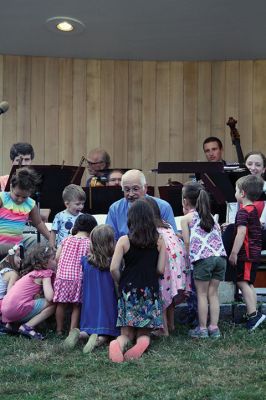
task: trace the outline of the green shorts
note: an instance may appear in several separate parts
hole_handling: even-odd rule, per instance
[[[223,282],[225,275],[227,261],[226,263],[226,257],[212,256],[205,259],[202,259],[197,261],[193,263],[193,276],[195,280],[210,281],[211,279],[215,279]]]

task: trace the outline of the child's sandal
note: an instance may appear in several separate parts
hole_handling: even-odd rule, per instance
[[[21,335],[31,339],[42,340],[44,340],[44,336],[40,333],[35,331],[34,328],[31,327],[25,324],[24,324],[22,325],[21,325],[18,331]]]

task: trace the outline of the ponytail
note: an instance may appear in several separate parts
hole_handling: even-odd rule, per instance
[[[213,229],[214,224],[214,220],[211,213],[209,197],[208,193],[203,189],[201,189],[198,196],[196,204],[196,209],[199,215],[200,219],[200,226],[204,231],[209,232]]]

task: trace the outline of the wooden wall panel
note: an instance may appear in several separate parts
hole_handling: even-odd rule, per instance
[[[110,154],[113,167],[139,167],[144,171],[150,184],[166,184],[168,176],[163,175],[159,177],[150,172],[161,161],[183,161],[206,160],[201,147],[204,138],[211,135],[221,137],[225,147],[224,158],[228,160],[236,160],[236,152],[231,143],[230,131],[226,124],[228,117],[232,116],[237,119],[244,153],[254,149],[259,149],[266,152],[266,116],[265,112],[266,94],[266,61],[174,62],[166,62],[60,59],[39,57],[0,56],[0,101],[7,100],[10,107],[7,113],[0,117],[0,174],[7,174],[10,169],[9,151],[11,145],[18,141],[30,141],[35,149],[35,162],[39,164],[60,163],[78,164],[81,156],[86,155],[93,147],[104,147]],[[184,180],[188,177],[176,175],[172,179]]]
[[[65,163],[65,165],[72,165],[74,160],[73,159],[73,147],[74,143],[73,132],[73,112],[72,114],[73,106],[73,64],[72,59],[60,59],[59,62],[59,128],[58,141],[59,139],[58,152],[59,163]]]
[[[1,115],[0,118],[0,150],[1,148],[0,155],[0,171],[3,171],[3,160],[4,156],[3,151],[3,121],[4,115]],[[0,99],[3,99],[4,101],[3,89],[3,85],[4,67],[4,61],[3,56],[0,55]]]
[[[45,141],[44,145],[45,151],[45,163],[48,164],[56,162],[57,164],[59,161],[59,60],[51,58],[46,58],[45,67],[45,111],[44,115],[45,119]]]
[[[211,67],[211,63],[207,62],[200,62],[198,65],[198,86],[197,107],[198,111],[197,116],[198,121],[197,124],[197,159],[202,161],[206,160],[202,148],[202,144],[205,138],[210,135],[211,129],[211,101],[212,97],[211,92],[212,88],[211,83],[211,73],[212,75]]]
[[[127,131],[128,155],[127,166],[137,168],[142,168],[142,83],[143,63],[134,61],[129,64],[129,77],[128,100],[128,127]]]
[[[115,61],[114,68],[114,117],[113,146],[113,151],[112,164],[121,167],[126,168],[127,164],[127,153],[128,145],[127,141],[128,117],[128,61]]]
[[[156,131],[155,127],[156,115],[156,62],[143,62],[143,72],[142,95],[142,169],[147,176],[147,182],[151,185],[155,185],[156,181],[156,173],[148,172],[157,167],[156,162],[157,162],[156,155]]]
[[[239,61],[231,61],[226,63],[226,81],[225,92],[226,90],[225,97],[226,100],[225,105],[225,119],[227,123],[229,117],[234,117],[239,122],[239,91],[240,93],[239,86]],[[225,133],[224,142],[224,147],[226,155],[228,161],[238,161],[235,146],[232,145],[232,141],[230,135],[230,128],[226,126]]]
[[[0,118],[3,118],[3,167],[5,174],[9,173],[11,165],[9,155],[11,145],[19,140],[17,136],[17,71],[18,57],[10,56],[4,57],[3,80],[3,97],[9,104],[9,110]]]
[[[266,153],[266,114],[265,110],[266,98],[266,61],[254,61],[254,78],[253,101],[253,148],[262,152]]]
[[[244,154],[248,153],[253,147],[252,128],[253,120],[252,116],[253,100],[253,61],[241,61],[240,64],[239,90],[239,112],[238,127],[240,135],[241,145]]]

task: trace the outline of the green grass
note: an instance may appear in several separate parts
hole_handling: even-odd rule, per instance
[[[250,335],[242,328],[236,328],[229,324],[222,324],[223,339],[214,341],[209,339],[202,341],[187,338],[187,329],[179,326],[172,337],[153,340],[150,349],[140,360],[121,364],[113,364],[108,359],[106,346],[88,355],[83,355],[81,343],[73,352],[67,353],[62,350],[62,341],[50,333],[47,341],[41,342],[28,340],[22,337],[0,336],[0,396],[0,400],[17,399],[37,400],[54,399],[119,399],[136,400],[157,399],[170,400],[174,399],[191,400],[196,399],[221,400],[264,399],[266,391],[266,329],[261,329]]]

